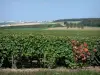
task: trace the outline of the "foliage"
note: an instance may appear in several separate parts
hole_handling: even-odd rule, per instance
[[[97,41],[95,45],[94,44],[93,52],[90,59],[92,63],[91,62],[92,66],[100,66],[100,41]]]
[[[74,19],[63,19],[53,21],[55,22],[63,22],[74,21],[78,22],[76,21],[80,21],[80,23],[76,24],[76,25],[78,28],[77,24],[78,25],[83,28],[83,24],[85,26],[96,27],[100,27],[100,18],[82,18],[76,19],[78,18]],[[67,22],[67,25],[71,26],[72,24],[68,24]],[[74,24],[75,26],[75,22]]]
[[[94,62],[97,63],[100,65],[98,62],[99,61],[100,51],[99,51],[100,49],[97,49],[98,48],[100,47],[98,43],[98,46],[96,41],[100,41],[100,37],[99,36],[95,36],[95,37],[91,35],[91,37],[87,37],[87,34],[85,37],[77,36],[63,36],[66,35],[66,32],[62,31],[63,35],[62,37],[62,34],[59,34],[59,31],[46,31],[42,32],[34,31],[34,33],[29,31],[29,33],[27,32],[19,32],[5,31],[1,31],[0,36],[0,67],[7,67],[18,68],[22,68],[27,67],[25,68],[34,67],[43,67],[54,68],[59,66],[63,66],[71,68],[76,66],[77,65],[75,61],[74,62],[73,49],[70,40],[74,39],[79,41],[80,43],[79,47],[84,42],[85,42],[84,45],[86,45],[85,43],[89,44],[88,45],[88,49],[90,52],[90,53],[94,54],[93,50],[95,45],[97,47],[96,49],[98,50],[97,54],[94,56],[99,59],[99,60]],[[89,59],[87,60],[86,64],[91,65],[96,65],[90,61],[93,61],[94,57],[91,55]]]

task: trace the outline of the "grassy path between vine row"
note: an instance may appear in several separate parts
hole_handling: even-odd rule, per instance
[[[61,68],[53,69],[45,69],[41,68],[33,69],[0,69],[0,75],[100,75],[100,67],[94,67],[96,68],[90,67],[89,67],[85,69],[65,69]]]

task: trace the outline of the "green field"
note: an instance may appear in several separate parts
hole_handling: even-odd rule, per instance
[[[10,29],[0,30],[0,33],[15,34],[13,33],[18,34],[16,33],[20,34],[23,33],[24,35],[31,34],[41,34],[48,35],[61,36],[73,36],[77,37],[75,36],[82,37],[86,37],[97,36],[95,37],[100,36],[99,32],[100,34],[100,30],[42,30],[38,28],[19,28],[17,29]]]
[[[12,28],[10,29],[3,29],[6,30],[44,30],[48,28]]]
[[[65,67],[69,69],[70,68],[80,68],[90,66],[100,66],[100,30],[36,30],[30,30],[32,29],[26,30],[26,29],[21,30],[17,30],[10,29],[8,30],[0,30],[0,62],[1,68],[38,68],[50,68]],[[89,58],[87,58],[87,61],[83,65],[81,61],[77,63],[75,61],[73,55],[71,43],[70,41],[72,40],[76,40],[80,42],[81,43],[86,42],[88,45],[88,49],[91,54]],[[60,72],[48,71],[30,72],[8,72],[0,71],[0,75],[98,75],[100,74],[99,72],[89,71],[70,72]],[[97,50],[96,54],[95,52],[94,54],[93,50],[95,47]],[[33,62],[33,61],[37,61],[38,62]]]
[[[36,24],[30,25],[20,25],[12,26],[14,25],[10,26],[0,27],[0,29],[9,30],[44,30],[48,28],[63,27],[62,25],[54,23],[46,23],[44,24],[40,24],[34,25]]]

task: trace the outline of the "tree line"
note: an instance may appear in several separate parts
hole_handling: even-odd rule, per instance
[[[79,19],[61,19],[53,21],[55,22],[64,22],[64,24],[68,29],[69,27],[72,28],[73,27],[84,28],[84,26],[93,27],[100,27],[100,18],[81,18]],[[77,21],[75,22],[80,21],[79,23],[68,23],[68,21],[75,21],[73,22]]]

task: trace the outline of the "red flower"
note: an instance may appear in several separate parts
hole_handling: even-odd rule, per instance
[[[84,48],[84,52],[88,52],[88,49],[86,48]]]
[[[80,54],[80,55],[83,59],[85,56],[84,54]]]
[[[91,55],[89,51],[88,53],[86,54],[90,56]]]
[[[88,46],[86,42],[84,42],[84,47],[87,47]]]
[[[84,50],[80,49],[80,53],[84,52],[82,51]]]
[[[73,40],[70,42],[74,43],[77,41]]]
[[[82,49],[83,48],[83,44],[82,44],[77,48]]]
[[[76,40],[72,40],[71,42],[74,47],[76,44]]]
[[[83,60],[81,61],[86,61],[86,57],[85,57],[81,59]]]

